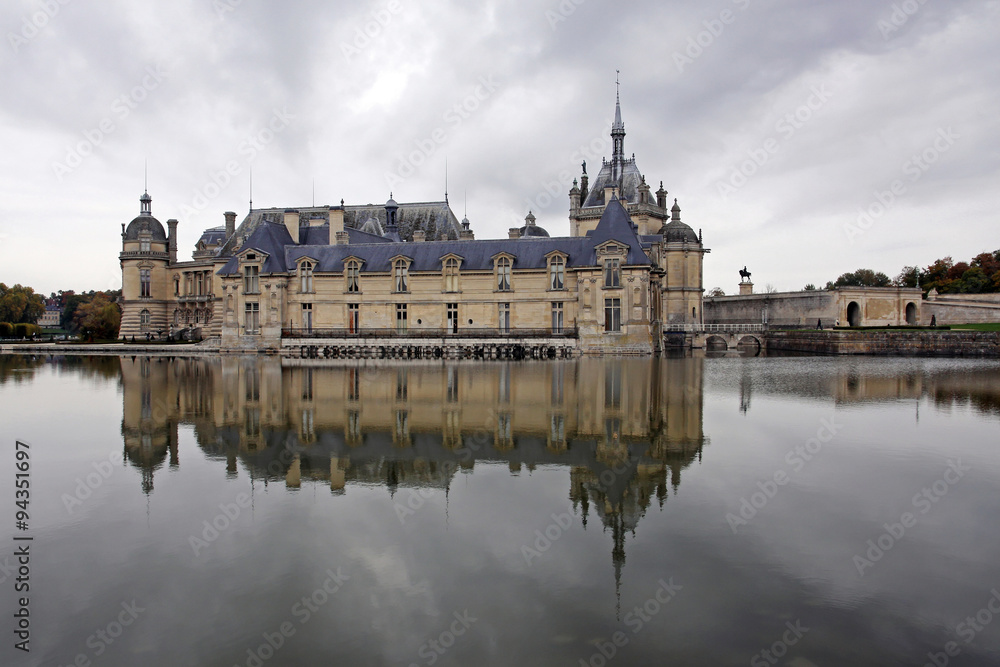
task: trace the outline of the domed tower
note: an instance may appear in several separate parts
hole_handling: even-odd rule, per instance
[[[662,320],[666,326],[674,324],[700,324],[703,320],[703,258],[710,250],[704,248],[701,236],[689,226],[681,221],[679,204],[675,198],[671,213],[670,221],[662,225],[658,233],[662,238],[663,267],[666,271],[662,289]]]
[[[518,234],[520,238],[549,238],[549,233],[543,227],[536,225],[536,218],[530,210],[525,219],[525,225],[518,230]]]
[[[122,251],[120,255],[122,274],[122,292],[123,310],[120,335],[141,337],[167,330],[167,303],[168,297],[167,270],[171,256],[171,245],[176,242],[176,220],[169,221],[173,239],[167,237],[162,224],[151,214],[151,198],[147,191],[140,198],[140,214],[127,225],[122,225]]]

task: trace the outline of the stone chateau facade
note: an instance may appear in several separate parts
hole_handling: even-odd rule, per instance
[[[398,204],[390,197],[384,206],[328,206],[291,209],[252,209],[238,227],[235,213],[225,212],[225,225],[204,231],[190,261],[177,261],[177,219],[167,220],[167,229],[152,215],[150,195],[141,195],[139,216],[122,227],[123,337],[161,336],[186,332],[198,338],[218,338],[224,350],[278,349],[292,340],[340,341],[360,336],[398,340],[430,337],[476,339],[558,339],[583,352],[653,352],[660,349],[665,325],[702,323],[704,246],[700,235],[682,221],[676,198],[670,208],[662,183],[655,194],[624,149],[625,130],[617,100],[611,154],[591,184],[585,165],[569,192],[570,237],[551,237],[529,212],[523,227],[510,229],[507,239],[476,240],[468,219],[459,222],[446,201]]]

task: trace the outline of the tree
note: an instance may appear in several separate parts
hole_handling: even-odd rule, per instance
[[[810,283],[806,285],[805,285],[803,289],[805,291],[815,291],[818,289],[817,288],[814,284]]]
[[[112,339],[117,338],[121,320],[121,312],[118,305],[103,293],[97,293],[93,298],[77,307],[75,317],[77,327],[83,336],[89,340],[100,339]]]
[[[76,317],[77,308],[88,300],[84,295],[78,295],[71,292],[67,292],[63,299],[63,309],[60,318],[60,326],[63,330],[77,332]]]
[[[23,323],[34,324],[45,313],[45,302],[42,296],[35,293],[33,289],[19,284],[10,287],[0,282],[0,321],[7,322],[14,324]]]
[[[767,283],[764,288],[764,292],[767,294],[772,294],[777,292],[777,288],[772,284],[771,283]]]
[[[889,287],[892,283],[886,274],[868,269],[861,268],[853,272],[845,273],[838,277],[836,281],[826,283],[828,289],[842,286],[849,287]]]
[[[725,292],[719,287],[715,287],[710,290],[707,295],[709,297],[718,297],[725,296]]]
[[[922,286],[926,279],[918,267],[914,266],[905,266],[901,272],[894,278],[893,283],[897,287],[914,288],[918,286],[918,281]]]

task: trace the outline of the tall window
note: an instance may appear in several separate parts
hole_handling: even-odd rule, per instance
[[[302,304],[302,327],[307,331],[311,331],[313,326],[313,310],[311,302],[306,304]]]
[[[245,332],[248,334],[255,334],[259,333],[259,303],[255,302],[247,302],[245,305]]]
[[[259,266],[244,266],[244,293],[251,294],[255,294],[259,293]]]
[[[151,252],[151,244],[149,240],[140,240],[140,251],[146,253]]]
[[[609,298],[605,300],[605,331],[610,332],[617,332],[621,331],[621,302],[620,298]]]
[[[149,331],[151,322],[151,318],[150,311],[144,308],[140,313],[140,329],[143,333]]]
[[[445,261],[444,267],[445,287],[445,292],[459,292],[459,261],[455,258],[450,258]]]
[[[554,256],[550,261],[550,289],[555,290],[560,290],[564,289],[565,283],[565,259],[561,256]]]
[[[346,291],[350,293],[356,293],[360,292],[360,264],[356,261],[352,260],[347,263],[346,268]]]
[[[505,333],[510,333],[510,303],[500,303],[498,306],[498,323],[499,331]]]
[[[311,293],[314,291],[313,286],[313,276],[314,266],[311,262],[305,261],[300,266],[300,292],[305,293]]]
[[[407,308],[407,304],[396,304],[396,330],[400,332],[406,331],[408,327]]]
[[[357,333],[359,330],[359,304],[348,304],[348,316],[347,320],[349,333]]]
[[[408,266],[406,261],[401,259],[396,261],[394,265],[394,292],[408,292]]]
[[[553,302],[551,305],[552,308],[551,313],[551,324],[553,333],[562,333],[564,322],[564,308],[562,302]]]
[[[174,296],[180,296],[180,280],[179,276],[174,276]]]
[[[195,293],[199,296],[204,295],[204,274],[200,272],[195,274]]]
[[[458,303],[449,303],[446,305],[447,311],[446,309],[447,330],[449,333],[456,334],[458,333]]]
[[[621,274],[620,259],[609,259],[605,261],[604,284],[605,287],[620,287],[621,279]]]
[[[496,262],[497,291],[511,291],[511,262],[509,258],[501,257]]]
[[[140,298],[151,298],[151,269],[140,269]]]

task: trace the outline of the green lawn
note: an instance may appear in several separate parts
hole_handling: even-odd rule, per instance
[[[1000,323],[972,323],[966,324],[950,325],[952,330],[970,330],[991,332],[996,331],[1000,331]]]

